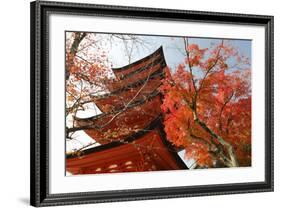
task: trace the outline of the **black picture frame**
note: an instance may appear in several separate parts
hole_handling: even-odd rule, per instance
[[[132,7],[86,4],[39,1],[31,2],[31,23],[31,52],[30,56],[31,68],[31,148],[30,201],[31,205],[36,206],[67,205],[89,203],[124,201],[167,198],[199,196],[207,195],[230,194],[273,191],[273,130],[273,38],[274,34],[273,29],[274,16],[267,16],[243,14],[219,13],[211,12],[193,11]],[[139,189],[127,190],[72,193],[56,194],[49,194],[49,187],[49,99],[48,94],[49,90],[48,47],[48,14],[55,13],[77,15],[92,15],[128,18],[138,18],[196,22],[218,23],[244,25],[257,25],[265,27],[265,92],[265,182],[256,182],[216,185],[207,185],[180,187]]]

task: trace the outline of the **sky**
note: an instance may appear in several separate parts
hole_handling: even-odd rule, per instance
[[[161,46],[163,47],[165,59],[168,66],[174,69],[184,60],[185,56],[183,53],[184,51],[184,42],[182,37],[153,36],[147,36],[141,35],[143,36],[138,36],[146,42],[145,47],[140,47],[134,50],[133,55],[132,62],[136,61],[152,53]],[[111,48],[109,48],[109,58],[112,63],[113,67],[116,68],[124,66],[129,64],[127,59],[123,57],[125,57],[124,52],[124,48],[122,43],[113,44]],[[243,55],[247,57],[251,60],[251,40],[237,40],[229,39],[224,41],[228,42],[227,43],[235,47]],[[188,37],[189,44],[198,44],[200,48],[210,48],[212,44],[220,43],[222,39],[210,38],[202,38]],[[108,36],[107,34],[103,34],[104,36]]]

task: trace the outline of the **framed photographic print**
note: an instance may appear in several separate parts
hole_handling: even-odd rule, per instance
[[[273,17],[269,16],[176,10],[57,2],[36,1],[31,3],[31,205],[36,206],[63,205],[134,200],[273,191]]]

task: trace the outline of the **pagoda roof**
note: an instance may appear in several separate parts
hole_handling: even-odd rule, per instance
[[[153,80],[159,78],[164,78],[165,74],[164,70],[162,69],[159,70],[154,72],[155,73],[150,74],[149,78],[146,77],[138,80],[134,82],[130,83],[128,83],[125,85],[108,93],[96,96],[92,95],[93,101],[97,101],[97,100],[101,99],[114,95],[120,94],[133,88],[135,88],[141,85],[143,85],[148,79],[148,81]]]
[[[130,104],[126,106],[126,110],[143,104],[147,101],[149,101],[156,97],[160,95],[160,93],[156,88],[155,90],[145,97],[143,97],[130,103]],[[78,121],[94,121],[108,116],[109,115],[116,114],[121,112],[124,111],[124,106],[118,108],[116,108],[115,111],[112,111],[105,113],[100,114],[86,118],[81,118],[75,117],[75,120]]]
[[[150,61],[154,59],[155,60],[164,57],[163,48],[161,45],[157,50],[145,57],[128,65],[121,67],[117,68],[113,68],[111,69],[115,72],[113,73],[123,73],[128,72],[126,73],[132,72],[129,70],[135,71],[136,69],[132,67],[138,67],[142,65],[144,63],[150,63]]]
[[[159,47],[156,51],[145,57],[133,63],[123,67],[113,69],[117,78],[106,87],[111,91],[106,94],[92,97],[93,101],[103,113],[89,118],[75,118],[76,123],[74,124],[79,128],[84,129],[87,134],[95,140],[102,144],[108,143],[114,140],[122,139],[134,133],[139,129],[143,128],[154,119],[161,114],[161,95],[158,89],[165,75],[165,70],[166,64],[162,47]]]
[[[117,140],[110,143],[98,146],[91,148],[86,149],[82,151],[82,155],[85,155],[96,152],[101,151],[122,145],[126,143],[130,143],[144,135],[147,132],[161,125],[161,117],[160,114],[157,118],[150,123],[144,128],[143,127],[143,131],[141,131],[137,132],[132,135],[128,136],[128,137],[121,141]],[[71,154],[68,154],[66,158],[68,159],[70,158],[74,158],[78,157],[78,155],[70,153]]]
[[[110,92],[99,96],[92,96],[93,101],[103,113],[98,115],[87,118],[75,118],[75,125],[77,129],[83,130],[92,138],[101,145],[76,152],[67,156],[66,161],[66,169],[73,174],[85,174],[115,172],[141,171],[160,170],[169,170],[188,169],[185,164],[181,159],[174,148],[166,139],[161,118],[161,112],[162,96],[158,89],[161,84],[166,72],[166,64],[162,46],[156,50],[156,51],[145,57],[133,63],[123,67],[113,69],[116,78],[111,82],[107,83],[107,87]]]
[[[119,94],[123,92],[139,86],[143,84],[148,81],[158,78],[158,77],[163,78],[165,73],[164,68],[166,67],[166,63],[164,55],[162,46],[155,51],[149,55],[135,62],[125,66],[118,68],[112,68],[116,78],[106,84],[108,89],[111,92],[101,95],[92,95],[92,98],[95,100],[101,99],[115,94]]]
[[[132,102],[143,99],[155,93],[155,91],[158,91],[159,86],[160,88],[162,78],[160,77],[155,77],[154,79],[150,80],[145,84],[140,85],[136,87],[131,88],[127,90],[122,91],[122,93],[112,94],[109,95],[105,97],[97,99],[94,100],[95,103],[102,112],[107,113],[121,108],[124,107],[124,104],[132,103]]]
[[[121,141],[116,141],[103,145],[83,150],[77,154],[68,154],[66,160],[66,170],[74,174],[86,174],[116,172],[146,171],[159,170],[171,170],[188,169],[186,165],[174,150],[172,146],[165,138],[161,121],[161,117],[158,117],[142,130],[134,134]],[[142,160],[142,167],[139,167]],[[145,158],[141,157],[145,155]]]
[[[76,126],[80,127],[91,137],[98,142],[102,144],[109,143],[115,140],[123,139],[128,136],[135,133],[137,131],[141,131],[147,125],[161,114],[161,97],[159,92],[156,91],[147,97],[138,101],[132,103],[125,108],[121,108],[117,111],[102,114],[88,118],[76,119]]]

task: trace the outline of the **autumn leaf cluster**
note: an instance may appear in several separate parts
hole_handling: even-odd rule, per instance
[[[199,167],[214,167],[247,166],[251,165],[251,72],[249,66],[249,59],[243,56],[233,47],[223,42],[210,48],[200,49],[198,45],[194,44],[188,45],[186,40],[186,57],[173,73],[168,73],[161,88],[161,91],[164,97],[162,106],[161,106],[164,117],[164,125],[168,140],[177,147],[185,149],[185,157],[188,159],[194,159]]]

